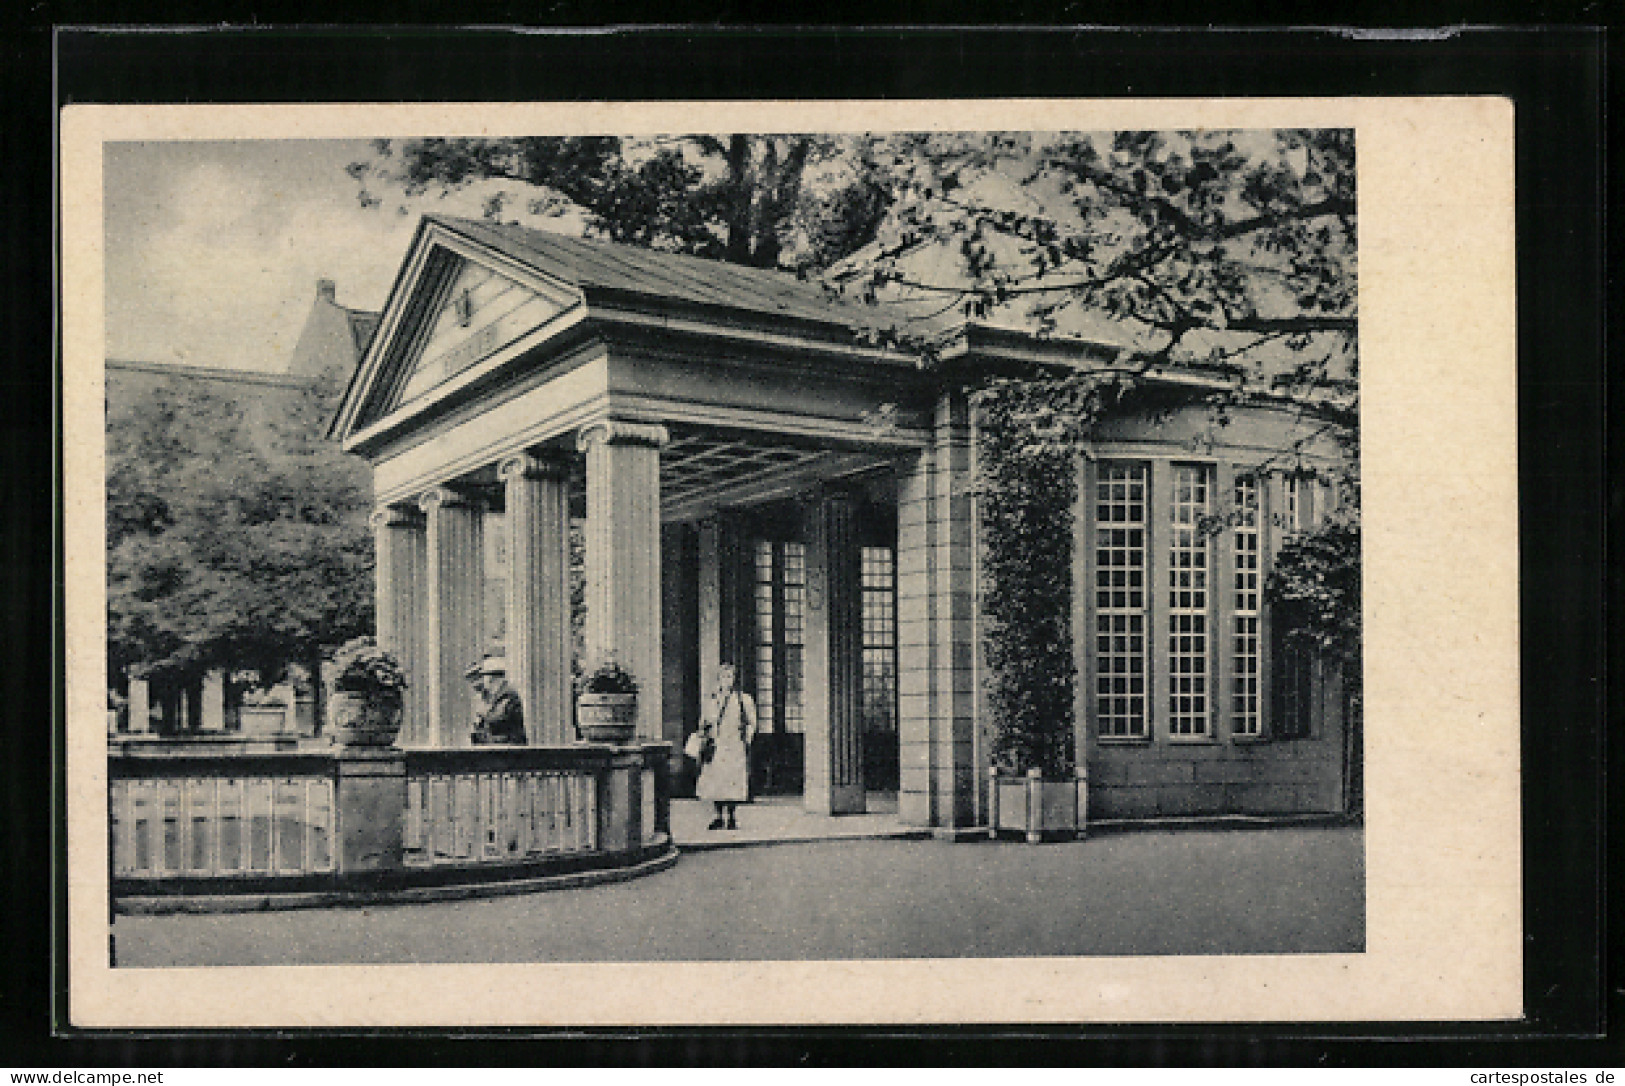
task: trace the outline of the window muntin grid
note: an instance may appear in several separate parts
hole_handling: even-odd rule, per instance
[[[1194,737],[1207,735],[1209,710],[1208,637],[1208,542],[1203,521],[1209,513],[1210,469],[1203,465],[1171,465],[1170,524],[1168,559],[1169,736]]]
[[[1301,531],[1303,527],[1302,478],[1296,475],[1287,475],[1282,478],[1283,507],[1281,520],[1283,529],[1289,533]]]
[[[804,732],[803,702],[802,698],[805,631],[804,625],[806,573],[805,544],[788,542],[780,545],[783,628],[781,661],[784,677],[781,730],[798,734]]]
[[[870,731],[895,732],[896,678],[896,631],[894,555],[890,547],[863,547],[861,552],[862,622],[862,711],[865,730]]]
[[[1140,737],[1146,734],[1146,519],[1147,467],[1138,463],[1102,462],[1098,467],[1095,490],[1095,582],[1096,650],[1095,711],[1099,734],[1108,737]]]
[[[774,545],[769,541],[757,541],[754,548],[754,575],[756,694],[758,717],[765,728],[776,719],[774,688],[774,635],[775,617],[774,594]]]
[[[1235,735],[1254,736],[1261,734],[1259,688],[1261,661],[1259,632],[1260,612],[1260,535],[1258,521],[1258,485],[1254,477],[1237,477],[1234,487],[1235,523],[1233,541],[1234,551],[1231,665],[1231,728]]]

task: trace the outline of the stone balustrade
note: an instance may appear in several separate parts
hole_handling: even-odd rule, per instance
[[[657,741],[622,746],[583,743],[541,747],[479,747],[448,750],[348,747],[269,750],[242,744],[123,743],[113,746],[108,761],[112,892],[117,906],[134,912],[175,908],[243,908],[432,896],[440,888],[463,893],[546,885],[552,877],[657,868],[676,856],[669,837],[669,746]]]

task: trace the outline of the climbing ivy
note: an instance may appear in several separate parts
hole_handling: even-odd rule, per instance
[[[1074,718],[1075,669],[1071,617],[1073,548],[1072,523],[1076,491],[1075,450],[1095,418],[1121,395],[1122,387],[1113,378],[1076,377],[1053,380],[997,380],[978,390],[973,399],[977,417],[980,520],[986,660],[990,674],[987,691],[993,724],[992,755],[1004,768],[1020,773],[1036,768],[1049,777],[1067,776],[1075,765]]]
[[[1272,605],[1273,619],[1286,638],[1335,659],[1346,668],[1359,669],[1361,650],[1361,541],[1358,521],[1343,516],[1286,542],[1276,553],[1266,585],[1266,597]]]

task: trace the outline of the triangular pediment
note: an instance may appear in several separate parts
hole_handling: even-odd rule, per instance
[[[581,301],[580,292],[568,285],[545,280],[520,268],[509,268],[499,254],[488,254],[459,238],[441,238],[420,235],[388,305],[347,401],[354,413],[340,409],[340,437],[419,402],[432,400],[436,393],[540,329]]]
[[[567,308],[565,304],[478,262],[462,258],[448,276],[437,311],[428,313],[393,406],[416,399],[465,371],[522,336],[538,328]]]

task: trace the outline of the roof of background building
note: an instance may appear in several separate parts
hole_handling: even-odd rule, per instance
[[[268,386],[291,389],[297,388],[306,382],[291,374],[193,365],[189,364],[117,359],[106,359],[105,364],[110,381],[115,379],[114,374],[146,375],[155,378],[179,378],[184,380],[203,381],[237,385]]]

